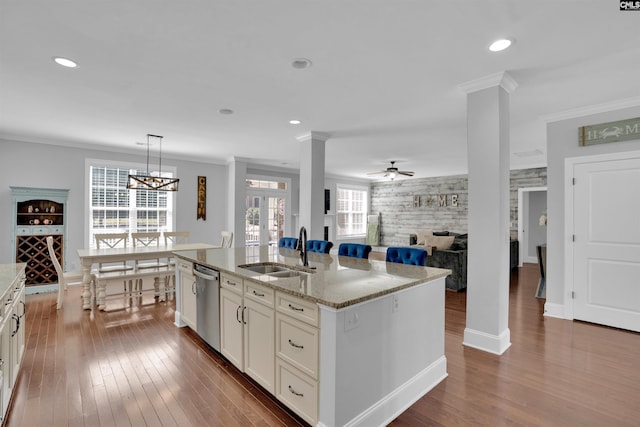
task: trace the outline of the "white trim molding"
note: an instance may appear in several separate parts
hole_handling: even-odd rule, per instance
[[[464,333],[463,345],[498,355],[502,355],[511,345],[510,338],[510,331],[508,328],[505,330],[498,336],[475,330],[469,328],[465,328]]]
[[[499,86],[501,87],[510,94],[519,86],[507,71],[504,71],[493,74],[474,80],[460,84],[459,87],[462,91],[468,94],[489,88]]]

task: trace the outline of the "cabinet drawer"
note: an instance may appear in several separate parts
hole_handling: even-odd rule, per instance
[[[49,227],[49,233],[52,234],[63,234],[63,227],[59,226],[52,226],[54,227]]]
[[[303,299],[279,292],[276,292],[276,306],[277,310],[309,324],[313,326],[318,326],[319,320],[319,312],[317,304],[303,300]]]
[[[190,262],[179,258],[178,257],[177,262],[178,269],[182,272],[186,274],[192,275],[193,273],[193,264]]]
[[[281,313],[276,313],[276,352],[277,356],[283,359],[313,378],[318,380],[318,361],[319,333],[318,329]]]
[[[33,234],[41,235],[42,234],[50,234],[50,232],[49,227],[45,227],[35,226],[37,227],[33,227],[32,232],[33,230]]]
[[[318,404],[318,383],[314,380],[282,360],[276,358],[276,397],[305,420],[312,425],[316,425]]]
[[[28,235],[32,234],[32,232],[31,227],[21,226],[23,227],[18,226],[20,227],[17,227],[16,232],[17,235]]]
[[[221,273],[220,278],[221,286],[230,290],[237,293],[237,294],[242,295],[243,293],[243,279],[236,276],[225,273]]]
[[[272,308],[274,307],[275,293],[273,289],[249,281],[245,281],[245,297],[259,302],[267,306]]]

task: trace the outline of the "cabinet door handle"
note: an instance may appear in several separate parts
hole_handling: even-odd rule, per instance
[[[226,280],[226,283],[231,286],[236,286],[236,283],[234,282],[232,282],[228,280]]]
[[[25,302],[21,300],[20,303],[21,303],[23,308],[22,313],[19,317],[20,318],[24,317],[26,313],[26,306]]]
[[[192,293],[195,295],[197,295],[197,291],[196,282],[195,279],[192,283]]]
[[[252,291],[254,295],[259,297],[263,297],[266,295],[263,293],[259,293],[254,290]]]
[[[304,310],[304,308],[299,308],[292,306],[294,305],[288,304],[289,308],[295,311],[303,312]]]
[[[238,322],[238,323],[242,323],[239,317],[239,311],[241,307],[242,306],[238,306],[236,312],[236,318]]]
[[[11,333],[11,337],[14,337],[18,332],[20,325],[20,319],[15,313],[12,315],[12,319],[16,320],[16,329]]]
[[[245,320],[245,311],[247,307],[245,307],[247,306],[243,307],[242,314],[242,322],[243,324],[247,324],[247,322]]]
[[[303,393],[299,393],[294,390],[290,384],[288,387],[288,388],[291,393],[297,396],[302,397],[305,395]]]
[[[304,347],[303,345],[299,345],[295,343],[290,339],[289,338],[288,342],[291,346],[296,348],[303,349]]]

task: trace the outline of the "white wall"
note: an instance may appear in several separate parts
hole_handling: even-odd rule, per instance
[[[528,193],[528,240],[527,257],[537,257],[536,248],[539,244],[546,243],[546,227],[539,225],[540,216],[546,211],[547,207],[546,191],[532,191]]]
[[[122,153],[55,146],[53,145],[0,140],[0,235],[0,259],[0,263],[10,263],[15,261],[11,259],[11,197],[10,186],[69,189],[66,257],[68,270],[79,269],[79,261],[76,254],[77,249],[85,247],[87,243],[84,239],[85,233],[85,158],[146,163],[146,157]],[[224,205],[227,198],[227,183],[226,166],[170,159],[163,156],[163,165],[175,166],[180,180],[179,190],[176,194],[176,230],[190,230],[193,241],[219,244],[220,234],[226,223],[226,211]],[[207,177],[207,221],[196,220],[197,186],[197,178],[200,174]]]
[[[564,282],[565,256],[565,244],[570,244],[569,236],[572,230],[565,230],[564,218],[565,212],[565,187],[570,177],[565,176],[565,159],[610,153],[616,153],[640,150],[640,140],[609,143],[585,147],[578,146],[578,129],[582,126],[640,117],[640,105],[608,112],[586,115],[580,117],[554,121],[547,124],[548,192],[547,196],[548,208],[547,247],[547,288],[546,293],[547,301],[545,307],[547,315],[565,317],[562,307],[569,293]],[[629,224],[630,228],[638,224]]]

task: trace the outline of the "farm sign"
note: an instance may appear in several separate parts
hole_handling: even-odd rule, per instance
[[[595,125],[585,126],[579,128],[579,145],[584,146],[605,143],[640,139],[640,118],[624,120]]]

